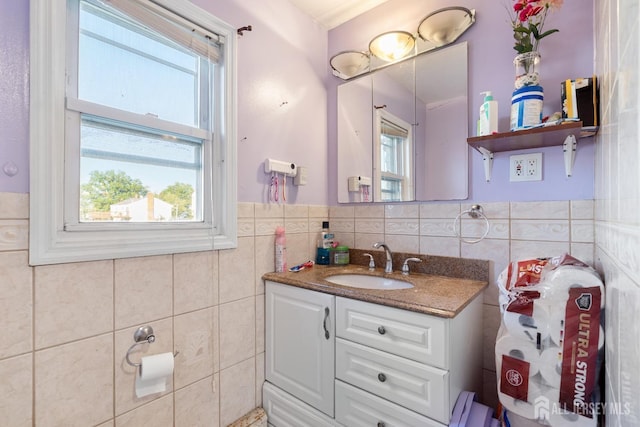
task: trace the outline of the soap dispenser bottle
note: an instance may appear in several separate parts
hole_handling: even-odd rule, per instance
[[[488,91],[480,93],[485,96],[479,111],[479,119],[478,136],[490,135],[498,132],[498,105],[497,101],[493,99],[492,92]]]

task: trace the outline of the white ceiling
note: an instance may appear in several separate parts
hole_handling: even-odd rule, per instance
[[[295,5],[325,27],[331,29],[371,9],[383,3],[388,0],[289,0]]]

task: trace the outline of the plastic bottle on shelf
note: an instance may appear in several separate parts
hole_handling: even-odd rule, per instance
[[[485,96],[479,111],[480,116],[478,130],[478,136],[490,135],[498,132],[498,102],[493,99],[492,92],[488,91],[480,93]]]
[[[286,240],[285,231],[284,227],[277,227],[275,231],[275,272],[285,272],[287,268],[286,265]]]

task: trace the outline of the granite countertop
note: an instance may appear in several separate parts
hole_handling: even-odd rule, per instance
[[[446,318],[453,318],[468,304],[486,288],[488,282],[484,281],[430,274],[412,273],[407,276],[403,275],[398,271],[386,275],[380,267],[370,272],[367,267],[351,264],[346,266],[328,266],[316,265],[298,272],[270,273],[263,274],[263,279],[298,287],[335,295],[408,310]],[[323,279],[328,276],[338,274],[365,274],[392,278],[409,282],[413,284],[414,288],[391,290],[366,289],[337,285]]]

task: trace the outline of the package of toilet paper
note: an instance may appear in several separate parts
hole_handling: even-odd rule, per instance
[[[500,292],[500,305],[502,320],[497,337],[495,351],[499,398],[501,403],[508,411],[522,417],[543,422],[552,426],[571,419],[576,427],[595,425],[594,401],[604,342],[603,330],[604,286],[597,272],[586,264],[566,254],[560,257],[523,260],[510,263],[500,276],[497,282]]]

